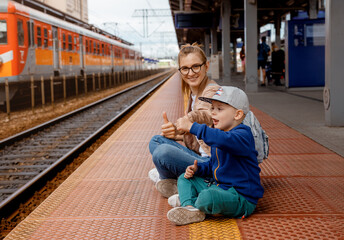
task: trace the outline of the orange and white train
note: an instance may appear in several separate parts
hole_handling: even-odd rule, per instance
[[[0,0],[0,88],[4,86],[6,77],[10,83],[18,83],[26,81],[34,75],[34,78],[54,76],[71,76],[101,72],[102,73],[107,73],[126,70],[139,70],[142,66],[141,53],[130,46],[122,43],[109,37],[87,29],[31,8],[10,0]]]

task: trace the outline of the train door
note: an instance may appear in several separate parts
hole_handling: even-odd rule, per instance
[[[35,65],[35,44],[34,23],[32,19],[31,19],[27,21],[28,45],[28,55],[27,60],[28,70],[28,74],[33,74],[36,72]]]
[[[54,68],[54,72],[55,74],[59,72],[60,67],[59,56],[59,44],[58,35],[58,31],[57,27],[52,26],[53,40],[53,56]]]
[[[79,37],[80,49],[79,47],[80,51],[80,66],[83,71],[85,66],[84,61],[84,52],[83,41],[83,37],[81,34]]]
[[[27,32],[27,27],[26,22],[24,17],[18,16],[17,19],[17,27],[18,53],[18,71],[17,75],[22,74],[23,69],[24,69],[27,58],[27,57],[28,35],[24,33]]]

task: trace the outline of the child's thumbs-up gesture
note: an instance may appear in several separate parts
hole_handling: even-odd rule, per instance
[[[187,167],[187,168],[184,175],[185,178],[188,179],[193,177],[195,172],[196,172],[198,168],[197,165],[197,160],[194,160],[194,164]]]

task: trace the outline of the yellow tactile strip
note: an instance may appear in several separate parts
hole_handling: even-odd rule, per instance
[[[190,225],[190,239],[196,240],[203,239],[225,239],[238,240],[242,239],[236,220],[223,217],[208,217],[207,220],[200,223]]]

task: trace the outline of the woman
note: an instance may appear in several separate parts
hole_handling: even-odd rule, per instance
[[[188,166],[193,164],[195,159],[199,162],[210,161],[210,147],[206,145],[203,141],[198,139],[189,133],[177,132],[174,124],[168,121],[166,113],[163,113],[164,123],[162,126],[162,135],[157,135],[152,138],[149,144],[149,149],[152,155],[153,161],[156,167],[149,172],[149,176],[156,184],[157,190],[165,197],[170,197],[177,192],[177,178],[183,173]],[[193,122],[204,123],[211,127],[212,121],[210,113],[211,104],[197,99],[200,97],[212,97],[220,86],[215,82],[207,78],[207,72],[209,68],[209,64],[203,50],[196,43],[182,46],[178,56],[179,70],[182,80],[182,92],[189,97],[188,102],[187,115],[183,117],[187,117]],[[186,147],[176,142],[179,140],[183,141]]]

